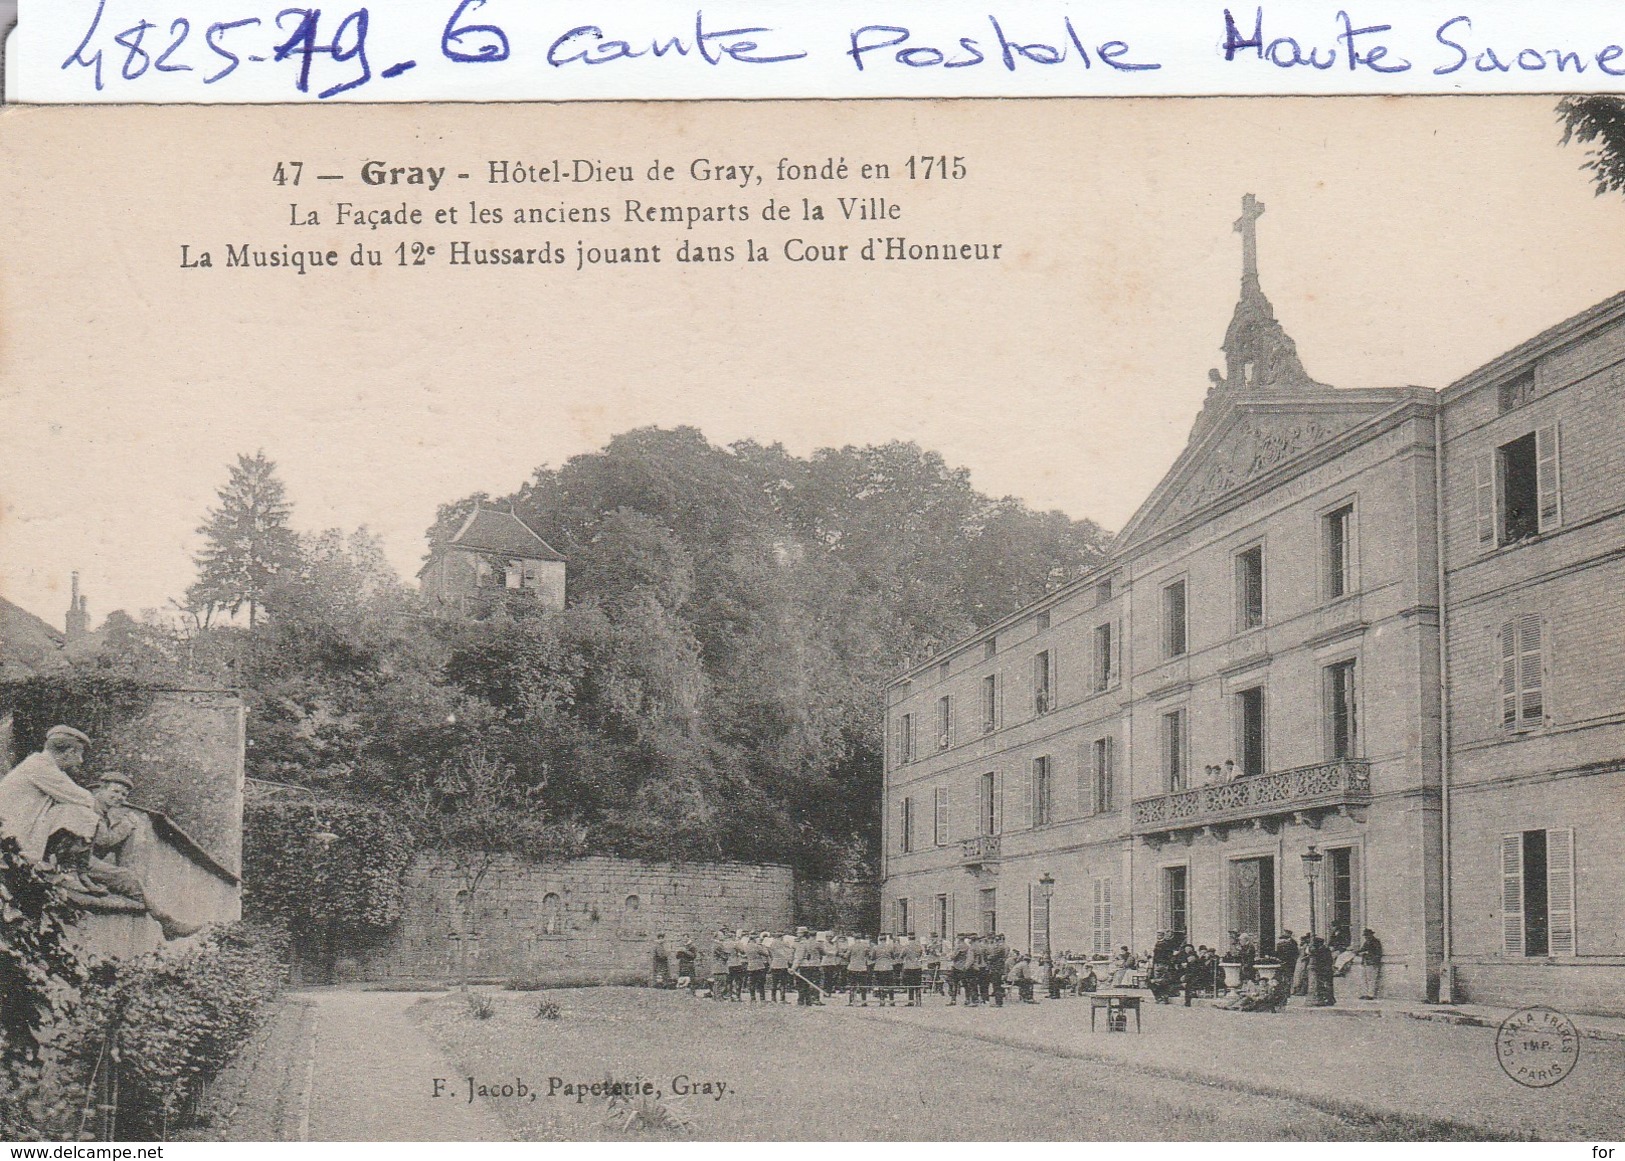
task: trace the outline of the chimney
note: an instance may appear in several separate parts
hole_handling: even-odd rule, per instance
[[[66,615],[65,629],[67,642],[71,643],[85,636],[88,630],[88,600],[80,594],[78,571],[74,571],[72,575],[70,605]]]

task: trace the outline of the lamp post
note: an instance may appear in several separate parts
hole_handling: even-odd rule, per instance
[[[1043,954],[1048,959],[1051,955],[1051,901],[1053,896],[1055,880],[1047,871],[1039,880],[1042,896],[1045,902],[1044,911],[1044,931]]]
[[[1309,928],[1311,939],[1317,935],[1316,910],[1316,900],[1323,856],[1313,844],[1301,855],[1309,896]]]

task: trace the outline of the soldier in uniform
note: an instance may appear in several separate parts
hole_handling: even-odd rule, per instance
[[[845,949],[848,996],[849,1005],[861,999],[861,1006],[867,1006],[870,983],[870,973],[873,951],[867,938],[855,933],[849,940]]]
[[[790,967],[796,980],[798,1006],[810,1006],[821,1001],[815,995],[814,984],[821,971],[821,959],[818,945],[811,932],[802,926],[797,932],[794,953]]]
[[[1003,1008],[1005,989],[1004,987],[1008,961],[1008,951],[1003,934],[991,937],[988,950],[986,984],[991,991],[992,999],[995,1006]]]
[[[925,955],[924,948],[913,932],[908,932],[900,950],[901,984],[907,993],[907,1006],[919,1006],[922,1001],[922,978]]]
[[[881,934],[875,943],[871,959],[873,981],[879,1005],[895,1006],[897,948],[890,934]]]
[[[831,996],[845,986],[845,959],[843,949],[837,941],[834,931],[828,930],[819,933],[818,940],[822,965],[821,974],[823,991],[826,996]]]
[[[770,932],[762,932],[750,939],[746,948],[748,985],[751,1002],[767,1002],[767,979],[770,961],[768,942],[772,937]]]
[[[769,973],[769,999],[773,1002],[787,1002],[791,978],[790,971],[794,954],[794,939],[788,935],[774,935],[768,941]]]
[[[725,929],[719,929],[714,938],[712,946],[711,986],[712,998],[719,1001],[728,998],[728,980],[729,942]]]
[[[733,939],[727,941],[728,959],[728,982],[729,998],[735,1002],[741,1002],[746,992],[747,974],[746,947],[748,942],[742,930],[736,930]]]
[[[958,1002],[957,998],[962,990],[967,1006],[975,1006],[977,1001],[975,979],[975,951],[970,936],[962,937],[953,951],[950,961],[948,981],[948,1005],[953,1006]]]

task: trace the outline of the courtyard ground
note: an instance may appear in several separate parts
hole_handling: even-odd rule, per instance
[[[919,1009],[720,1004],[673,992],[628,988],[472,993],[490,1014],[481,1019],[465,994],[423,995],[344,988],[308,990],[291,996],[279,1031],[268,1037],[237,1110],[217,1129],[229,1139],[391,1140],[593,1140],[625,1138],[615,1116],[671,1108],[696,1139],[785,1140],[1218,1140],[1619,1139],[1625,1126],[1625,1039],[1586,1039],[1574,1074],[1550,1089],[1524,1089],[1502,1074],[1493,1052],[1494,1028],[1299,1009],[1276,1015],[1145,1005],[1144,1034],[1090,1033],[1088,1003],[1075,999],[990,1010],[946,1007],[939,997]],[[653,1084],[661,1100],[614,1107],[604,1096],[561,1091],[560,1085],[591,1085],[606,1080]],[[537,1018],[542,1003],[558,1005],[558,1019]]]

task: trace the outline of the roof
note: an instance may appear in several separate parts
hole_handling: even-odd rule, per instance
[[[1442,399],[1450,400],[1508,372],[1522,369],[1522,365],[1625,315],[1625,292],[1621,292],[1560,322],[1470,372],[1443,389]]]
[[[14,669],[30,673],[38,672],[42,661],[58,652],[65,641],[64,634],[42,619],[4,598],[0,598],[0,669],[11,675]]]
[[[461,548],[525,559],[563,562],[565,558],[554,550],[538,533],[513,512],[476,507],[458,531],[446,544]]]

